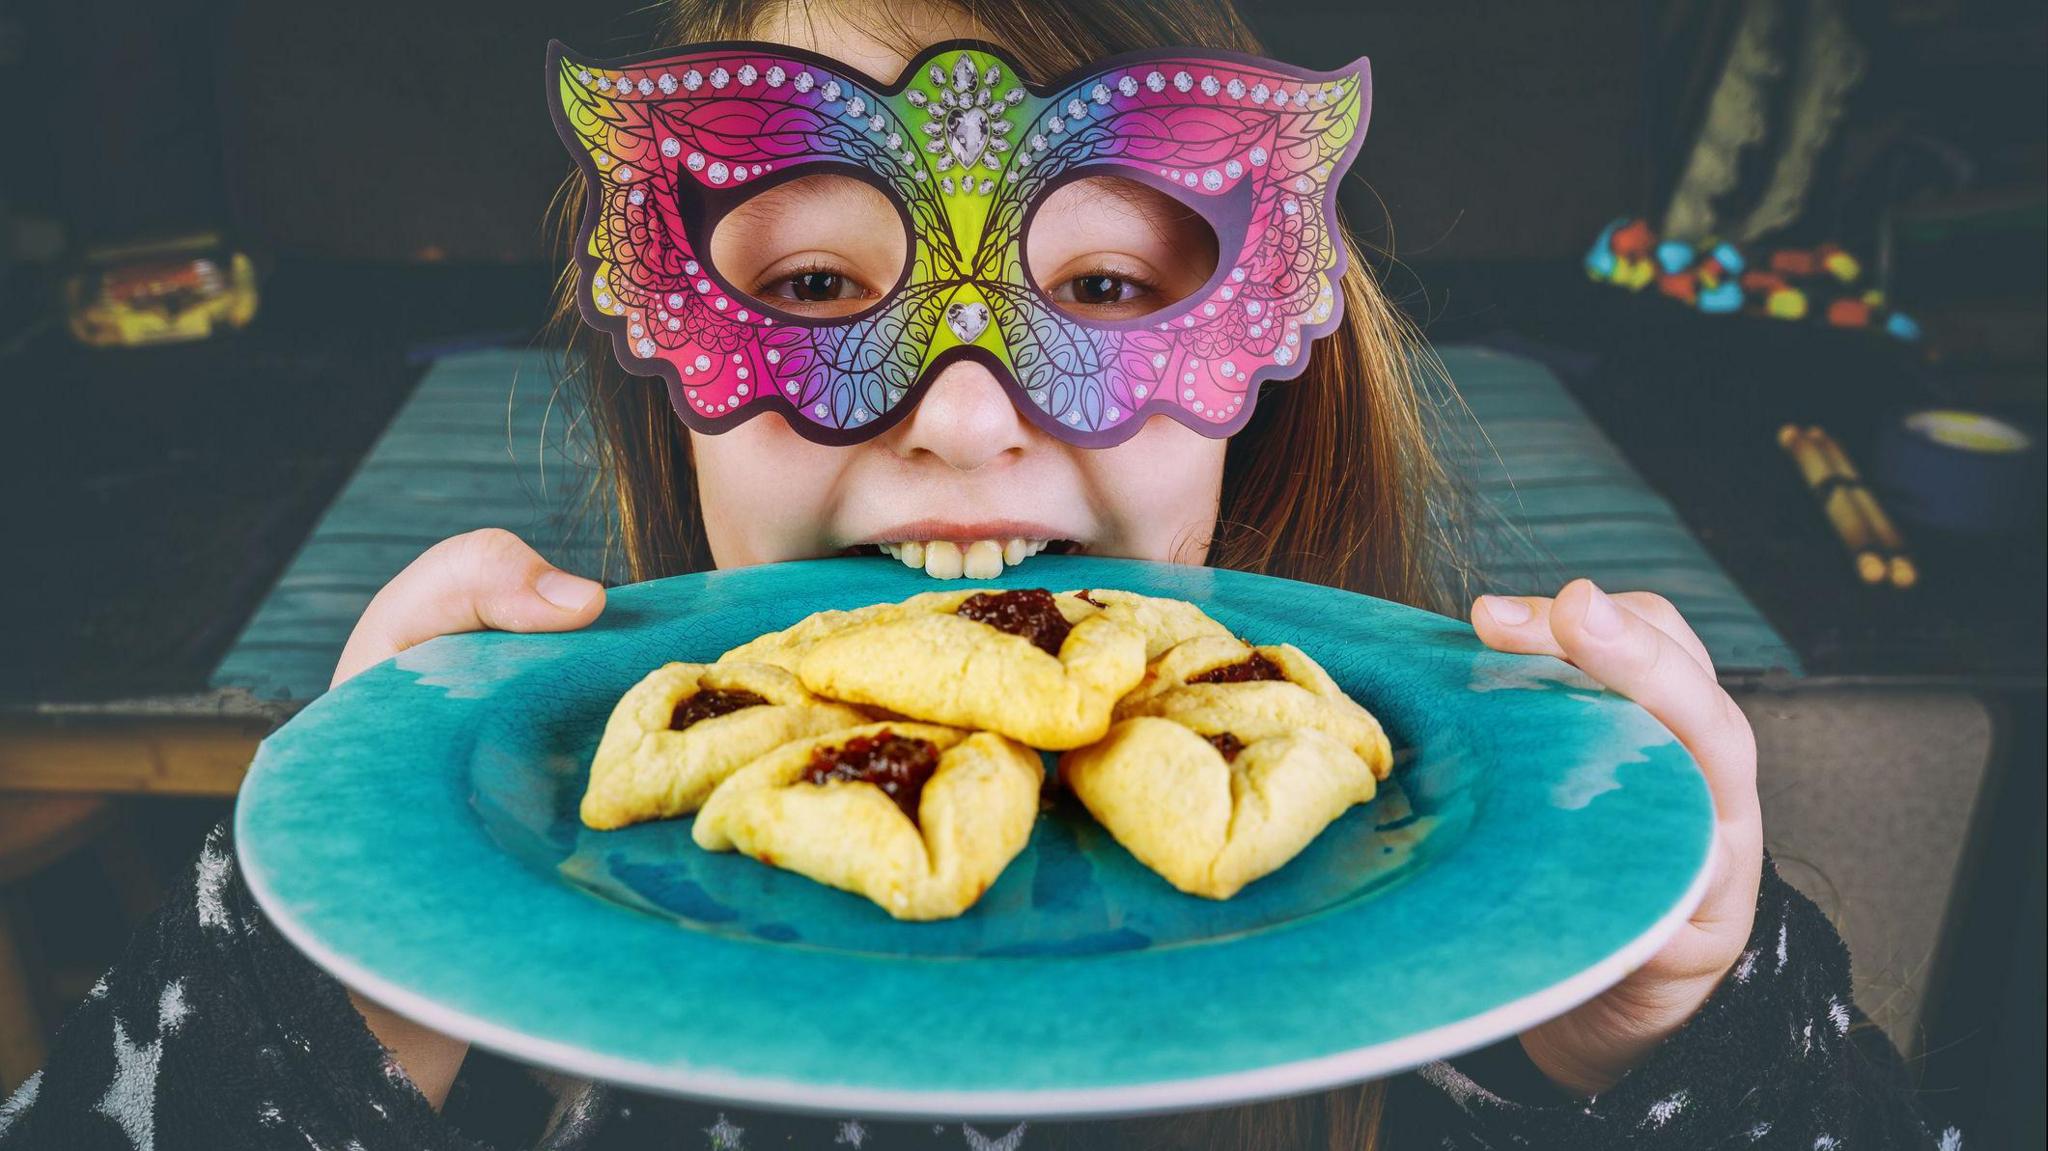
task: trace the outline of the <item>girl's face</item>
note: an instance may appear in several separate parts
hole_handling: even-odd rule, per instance
[[[716,436],[690,433],[709,543],[720,568],[805,558],[882,545],[938,576],[993,576],[1043,542],[1096,554],[1191,563],[1204,559],[1216,520],[1226,444],[1156,415],[1133,437],[1110,449],[1078,449],[1048,435],[1024,418],[986,367],[959,360],[938,375],[908,417],[882,435],[849,448],[818,445],[802,438],[777,414],[757,418]],[[781,310],[840,317],[867,309],[896,282],[908,253],[896,211],[877,190],[850,178],[817,175],[777,186],[724,217],[711,238],[712,258],[730,279]],[[1191,295],[1205,283],[1217,263],[1216,238],[1199,217],[1143,185],[1103,178],[1066,184],[1042,205],[1026,242],[1027,272],[1056,303],[1078,316],[1121,319],[1144,315]],[[755,35],[826,54],[881,79],[897,76],[906,58],[862,31],[857,5],[791,8]],[[978,33],[941,10],[925,9],[917,31],[929,42]]]

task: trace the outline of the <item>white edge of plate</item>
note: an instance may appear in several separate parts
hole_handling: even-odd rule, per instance
[[[280,932],[317,964],[352,989],[418,1023],[514,1058],[613,1084],[730,1105],[840,1116],[926,1120],[1063,1119],[1201,1110],[1303,1094],[1383,1077],[1487,1045],[1563,1014],[1609,988],[1647,961],[1677,932],[1704,897],[1713,868],[1711,845],[1685,894],[1648,929],[1600,961],[1547,988],[1458,1021],[1384,1043],[1249,1071],[1115,1087],[1005,1091],[896,1091],[834,1086],[677,1068],[664,1069],[534,1037],[450,1008],[389,982],[329,950],[292,917],[245,854],[240,860],[246,884]]]

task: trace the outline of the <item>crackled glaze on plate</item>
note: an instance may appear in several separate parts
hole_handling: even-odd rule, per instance
[[[614,590],[602,620],[580,634],[448,636],[407,652],[323,697],[264,743],[240,800],[236,825],[245,874],[268,914],[293,941],[349,985],[435,1027],[537,1063],[632,1085],[738,1103],[846,1113],[974,1118],[1119,1113],[1212,1106],[1384,1075],[1513,1033],[1596,994],[1656,949],[1700,897],[1713,818],[1692,759],[1654,719],[1555,660],[1491,653],[1459,622],[1342,591],[1211,569],[1044,555],[994,582],[1000,586],[1115,587],[1194,600],[1248,639],[1301,645],[1383,720],[1402,757],[1381,797],[1341,818],[1289,865],[1222,904],[1181,895],[1135,862],[1069,800],[1051,806],[1026,849],[976,907],[952,922],[899,924],[865,901],[740,857],[696,850],[685,819],[596,833],[576,820],[590,754],[611,705],[645,671],[669,659],[700,660],[817,610],[900,598],[932,586],[925,576],[883,558],[820,561],[688,576]]]

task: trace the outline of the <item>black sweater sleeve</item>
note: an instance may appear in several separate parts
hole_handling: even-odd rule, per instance
[[[1531,1101],[1535,1092],[1495,1092],[1452,1063],[1436,1062],[1397,1082],[1387,1113],[1402,1131],[1428,1135],[1425,1146],[1452,1148],[1540,1147],[1672,1149],[1733,1147],[1809,1151],[1914,1149],[1960,1151],[1961,1133],[1932,1124],[1920,1108],[1899,1056],[1882,1032],[1862,1019],[1851,1001],[1848,949],[1818,908],[1781,878],[1766,858],[1753,933],[1735,968],[1694,1019],[1612,1089],[1592,1099]]]
[[[225,825],[211,832],[191,870],[62,1026],[44,1068],[0,1108],[0,1151],[60,1148],[70,1151],[150,1151],[154,1148],[271,1149],[318,1147],[346,1151],[484,1151],[442,1120],[375,1039],[341,987],[269,927],[239,876]]]

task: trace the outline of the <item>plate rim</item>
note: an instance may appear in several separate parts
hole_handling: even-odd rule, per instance
[[[949,1120],[1111,1118],[1236,1106],[1381,1078],[1500,1041],[1589,1001],[1645,962],[1680,929],[1705,896],[1712,863],[1702,864],[1682,898],[1648,929],[1596,963],[1549,987],[1452,1023],[1348,1051],[1246,1071],[1105,1087],[994,1091],[896,1091],[676,1068],[662,1074],[635,1060],[598,1054],[576,1045],[531,1036],[414,994],[330,950],[293,918],[279,914],[263,873],[240,860],[245,882],[280,933],[343,984],[412,1021],[513,1058],[566,1070],[598,1081],[710,1102],[816,1115]]]

